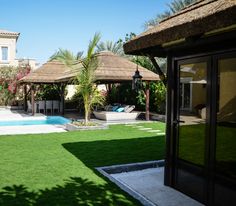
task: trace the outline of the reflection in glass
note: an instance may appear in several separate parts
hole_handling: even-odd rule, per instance
[[[202,202],[206,200],[205,193],[204,165],[205,153],[205,144],[206,130],[205,126],[206,112],[206,85],[207,63],[203,62],[201,63],[197,63],[185,65],[180,65],[179,102],[179,119],[182,120],[179,126],[177,164],[176,187],[181,191],[188,195],[193,197]]]
[[[219,75],[218,80],[218,86],[219,90],[218,99],[217,128],[216,143],[216,164],[217,172],[227,176],[227,177],[236,179],[236,86],[236,58],[229,59],[224,59],[219,61],[218,72]]]
[[[206,102],[206,74],[207,64],[203,62],[204,63],[199,63],[184,65],[180,65],[180,80],[179,95],[180,103],[179,108],[180,112],[180,120],[184,121],[184,123],[180,123],[179,128],[179,153],[178,157],[182,160],[192,163],[196,165],[203,165],[204,163],[205,140],[205,136]]]

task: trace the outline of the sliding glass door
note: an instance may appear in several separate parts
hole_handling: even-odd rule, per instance
[[[218,74],[217,96],[216,113],[216,128],[215,151],[215,182],[214,188],[215,192],[214,199],[215,205],[236,205],[236,55],[227,58],[223,57],[217,60]]]
[[[177,61],[177,72],[176,76],[177,80],[175,91],[176,112],[174,124],[175,136],[175,156],[174,179],[174,187],[178,190],[199,201],[207,205],[222,206],[233,206],[236,202],[236,52],[222,55],[214,55],[201,58]]]
[[[206,116],[207,94],[207,74],[208,64],[207,59],[196,59],[192,60],[184,61],[179,62],[178,69],[178,87],[177,96],[178,100],[177,117],[176,121],[178,134],[177,143],[176,173],[176,180],[175,185],[177,189],[200,201],[205,200],[205,192],[206,188],[204,175],[205,167],[205,153],[206,147],[205,143],[206,137]]]

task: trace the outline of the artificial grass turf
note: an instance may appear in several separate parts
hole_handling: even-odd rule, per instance
[[[155,134],[122,125],[113,125],[107,130],[81,131],[62,133],[31,135],[0,136],[0,205],[66,205],[138,205],[139,203],[131,198],[99,174],[94,168],[100,166],[138,162],[160,159],[164,159],[164,149],[165,141],[164,136],[156,136]],[[143,126],[164,131],[164,123],[148,123]]]

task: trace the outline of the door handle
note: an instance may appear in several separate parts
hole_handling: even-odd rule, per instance
[[[185,121],[181,120],[174,120],[173,122],[174,124],[185,123]]]

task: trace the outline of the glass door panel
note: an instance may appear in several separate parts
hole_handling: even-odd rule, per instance
[[[215,164],[216,172],[215,195],[215,205],[235,205],[236,201],[236,57],[234,58],[223,59],[218,61],[218,87],[217,112],[216,145],[216,151]]]
[[[205,156],[206,123],[207,85],[207,62],[196,62],[198,63],[184,64],[180,64],[179,69],[179,74],[178,97],[179,101],[177,122],[178,135],[177,142],[177,158],[176,185],[177,189],[198,200],[204,203],[205,195],[205,179],[203,178],[204,174]]]

